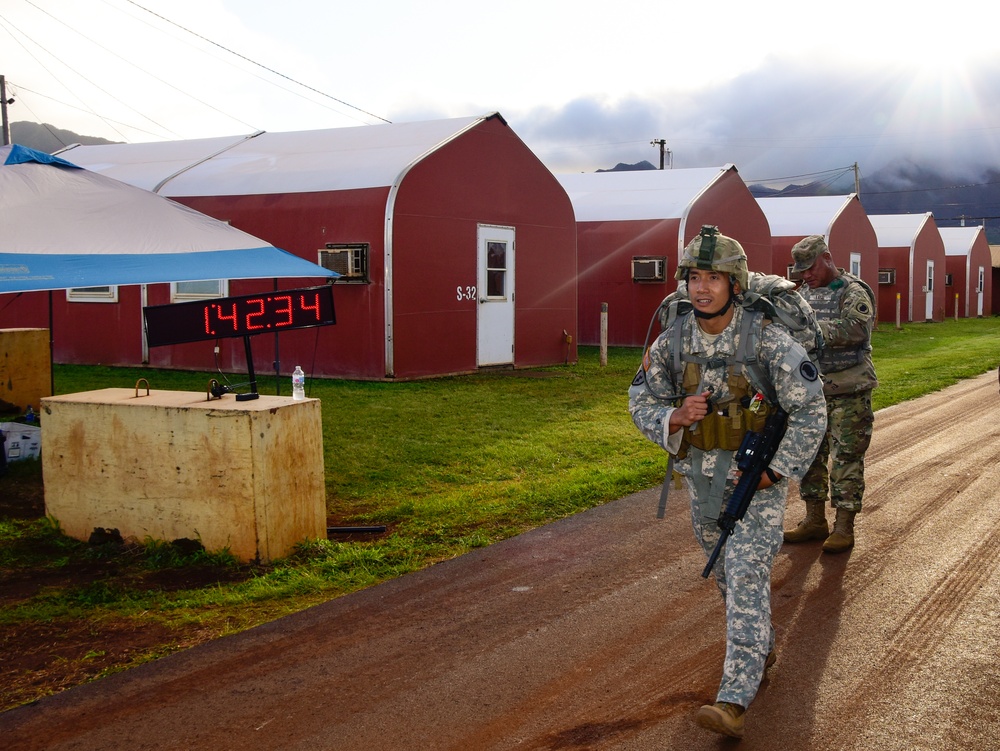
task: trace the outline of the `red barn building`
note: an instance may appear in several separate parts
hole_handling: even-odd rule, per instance
[[[771,229],[774,272],[788,276],[791,265],[791,249],[797,242],[810,235],[823,235],[836,265],[860,277],[876,290],[878,282],[878,244],[875,231],[857,195],[853,193],[848,195],[797,197],[774,197],[757,199]]]
[[[764,214],[732,164],[717,168],[609,172],[558,175],[571,200],[576,214],[579,275],[579,336],[583,344],[599,344],[602,304],[608,303],[607,344],[614,346],[643,346],[652,316],[665,296],[676,289],[675,273],[682,249],[706,224],[718,226],[721,232],[740,241],[747,253],[751,270],[771,272],[770,232]]]
[[[946,314],[956,317],[982,317],[990,314],[992,307],[992,258],[984,226],[939,228],[946,254],[947,286]]]
[[[497,113],[479,117],[174,142],[78,146],[59,154],[74,163],[164,195],[343,274],[334,287],[337,325],[267,336],[253,337],[253,353],[258,372],[280,359],[285,374],[301,363],[312,375],[361,379],[408,379],[471,372],[483,367],[532,367],[576,361],[576,228],[572,205],[561,185]],[[144,348],[140,306],[168,304],[206,291],[167,284],[117,290],[114,304],[87,304],[59,298],[55,318],[60,334],[56,362],[135,364],[143,360],[156,367],[215,369],[214,342]],[[219,367],[238,370],[246,365],[242,341],[220,340]],[[269,282],[223,281],[214,295],[243,295],[276,288]],[[44,321],[5,321],[4,325],[44,325]],[[283,287],[303,286],[289,279]]]
[[[942,322],[945,315],[945,278],[946,268],[944,244],[932,213],[920,214],[870,215],[870,220],[878,238],[880,279],[878,307],[880,320],[896,321],[897,295],[899,302],[899,318],[901,322],[930,321]]]

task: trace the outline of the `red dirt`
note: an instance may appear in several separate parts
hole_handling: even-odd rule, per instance
[[[689,528],[684,491],[674,491],[666,520],[654,520],[658,489],[651,489],[396,580],[0,714],[0,736],[10,749],[306,749],[549,749],[716,749],[736,746],[692,724],[694,710],[715,695],[724,647],[722,606],[713,584],[700,578],[704,560]],[[992,698],[1000,681],[996,619],[1000,590],[1000,434],[996,375],[991,373],[905,405],[878,412],[868,463],[868,493],[857,524],[857,546],[847,555],[824,555],[816,543],[783,547],[775,564],[772,596],[779,657],[748,713],[742,749],[817,751],[998,749],[1000,712]],[[793,491],[785,527],[794,526],[803,512]]]

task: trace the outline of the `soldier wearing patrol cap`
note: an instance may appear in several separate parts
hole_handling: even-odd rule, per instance
[[[708,557],[722,535],[717,521],[738,480],[736,453],[748,427],[774,399],[788,414],[787,430],[754,495],[752,509],[736,525],[712,571],[725,603],[727,647],[722,677],[715,703],[702,706],[694,718],[699,726],[734,738],[743,736],[745,711],[756,695],[765,671],[774,660],[774,630],[771,623],[770,580],[773,561],[781,545],[789,475],[801,479],[824,436],[826,415],[821,382],[816,368],[794,336],[779,323],[764,324],[763,315],[741,305],[748,282],[747,256],[738,242],[708,225],[684,248],[676,279],[685,282],[691,309],[667,324],[650,348],[629,393],[629,408],[634,423],[643,434],[676,458],[676,469],[688,481],[692,529]],[[739,357],[747,341],[754,341],[757,369],[748,369]]]
[[[800,495],[806,504],[806,517],[796,528],[785,533],[784,541],[790,543],[822,539],[824,553],[844,552],[854,546],[854,518],[861,509],[865,486],[864,458],[871,439],[874,419],[871,396],[878,383],[871,355],[871,334],[876,320],[875,297],[870,287],[858,277],[836,266],[823,236],[812,235],[798,242],[791,250],[795,273],[800,274],[804,284],[799,293],[813,306],[825,341],[819,362],[827,401],[827,431],[816,457],[800,485]],[[832,534],[827,524],[825,509],[828,500],[836,510]]]

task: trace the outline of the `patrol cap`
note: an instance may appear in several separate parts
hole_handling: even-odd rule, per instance
[[[791,249],[791,255],[794,262],[793,272],[801,272],[811,268],[818,257],[829,250],[827,245],[822,235],[812,235],[803,239],[794,245]]]

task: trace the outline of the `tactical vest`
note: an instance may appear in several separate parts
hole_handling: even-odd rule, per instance
[[[808,301],[816,313],[817,319],[822,321],[840,317],[842,300],[852,282],[861,283],[873,304],[873,318],[875,314],[875,304],[874,295],[869,286],[858,277],[843,271],[837,279],[843,279],[843,284],[836,284],[836,278],[828,287],[809,290]],[[820,370],[825,373],[839,372],[855,366],[864,361],[871,348],[870,341],[865,345],[834,346],[826,343],[820,353],[819,360]]]
[[[683,321],[690,313],[678,317],[670,323],[667,333],[671,340],[671,368],[675,383],[681,385],[683,394],[696,394],[701,384],[702,367],[727,367],[726,380],[730,395],[726,401],[713,403],[708,414],[695,425],[684,428],[678,459],[685,458],[690,445],[703,450],[721,449],[733,451],[738,449],[747,431],[760,431],[778,398],[760,366],[758,354],[763,326],[769,322],[760,311],[744,310],[739,337],[739,345],[735,354],[725,358],[706,358],[684,352],[682,344]],[[760,386],[753,386],[751,380]]]

